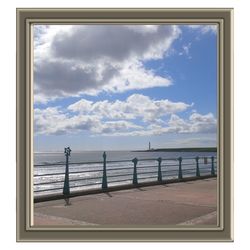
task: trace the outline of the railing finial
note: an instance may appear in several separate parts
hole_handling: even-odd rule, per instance
[[[65,149],[64,147],[64,152],[65,156],[70,156],[70,154],[72,150],[71,151],[70,147],[66,147]]]

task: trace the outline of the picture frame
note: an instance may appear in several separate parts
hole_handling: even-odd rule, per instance
[[[233,235],[233,119],[233,37],[233,9],[24,9],[16,9],[17,21],[17,121],[17,227],[17,241],[179,241],[233,241]],[[117,24],[156,24],[160,23],[183,24],[206,24],[215,23],[219,25],[218,54],[218,144],[218,159],[220,166],[220,170],[218,174],[218,214],[219,218],[217,227],[185,227],[181,226],[171,227],[133,227],[129,228],[117,227],[92,227],[81,228],[72,226],[64,227],[37,227],[32,225],[33,219],[33,198],[32,194],[33,158],[33,115],[32,108],[33,102],[32,45],[31,41],[32,33],[32,24],[71,24],[75,23],[94,24],[112,23]]]

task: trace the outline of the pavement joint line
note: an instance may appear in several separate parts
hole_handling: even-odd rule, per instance
[[[216,208],[216,205],[212,206],[199,204],[190,204],[190,202],[187,203],[183,202],[178,202],[171,200],[165,199],[163,200],[155,200],[155,202],[168,202],[180,205],[184,205],[196,207],[198,206],[199,207]],[[151,202],[153,200],[148,199],[144,199],[132,197],[122,196],[124,197],[118,197],[116,198],[121,199],[125,198],[127,199],[147,201]]]
[[[212,206],[199,204],[193,204],[193,203],[191,204],[190,202],[184,203],[186,202],[179,202],[171,200],[166,200],[167,199],[163,200],[157,200],[154,202],[162,202],[166,203],[166,202],[174,204],[188,206],[193,207],[197,207],[212,208],[216,208],[216,205],[213,206],[212,204]],[[145,201],[151,201],[153,200],[148,200],[142,199]],[[138,200],[140,200],[139,198]]]
[[[125,198],[126,199],[142,201],[147,201],[151,202],[152,201],[151,199],[147,199],[132,197],[124,195],[120,196],[119,195],[115,195],[111,197],[103,196],[99,196],[98,194],[98,197],[92,197],[84,200],[87,200],[85,201],[94,200],[99,200],[101,199],[106,200],[114,198],[116,199],[120,199],[120,200]],[[175,204],[182,205],[186,205],[196,207],[198,206],[201,207],[213,208],[217,206],[216,205],[208,206],[210,205],[194,204],[190,204],[190,202],[184,203],[186,202],[179,202],[168,199],[165,199],[161,200],[155,200],[155,202],[169,202]],[[64,201],[62,204],[58,202],[58,203],[51,204],[50,206],[54,207],[59,206],[64,206]],[[82,200],[77,200],[72,202],[72,205],[77,205],[75,204],[81,203],[84,201]],[[37,208],[49,207],[47,206],[49,205],[46,205],[42,206],[37,206]]]
[[[201,224],[201,222],[207,219],[208,220],[216,216],[217,216],[217,211],[214,211],[205,215],[203,215],[199,217],[194,218],[190,220],[188,220],[184,222],[179,223],[176,225],[190,225]]]
[[[184,203],[186,202],[177,202],[169,199],[166,199],[162,200],[155,200],[155,202],[169,202],[175,204],[181,205],[185,205],[195,207],[200,207],[215,208],[216,206],[217,205],[212,206],[199,204],[190,204],[190,202]],[[126,196],[118,197],[120,196],[115,196],[111,197],[97,197],[89,199],[86,200],[94,200],[94,199],[98,200],[103,198],[105,200],[113,198],[118,199],[124,199],[124,198],[129,200],[147,201],[151,202],[153,200],[147,199],[138,198]],[[64,206],[64,202],[63,204],[55,203],[56,204],[51,204],[50,206],[54,207],[59,206]],[[71,205],[76,205],[78,203],[82,203],[82,200],[78,200],[80,201],[73,201]],[[37,206],[37,208],[49,207],[47,206],[49,205],[47,205],[42,206]]]
[[[90,223],[83,221],[79,220],[75,220],[67,218],[51,215],[35,212],[34,215],[35,217],[44,219],[48,220],[63,221],[65,223],[75,225],[82,225],[95,226],[99,224]]]

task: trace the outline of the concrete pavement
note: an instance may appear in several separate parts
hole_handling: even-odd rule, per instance
[[[210,178],[208,179],[160,185],[148,187],[144,187],[127,190],[75,197],[70,199],[71,205],[67,206],[64,205],[64,200],[59,200],[36,203],[34,209],[34,226],[45,225],[73,225],[84,226],[107,225],[175,225],[179,224],[184,225],[217,225],[217,178]]]

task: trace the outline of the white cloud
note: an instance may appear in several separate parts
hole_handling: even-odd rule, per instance
[[[191,127],[191,131],[197,133],[197,132],[202,133],[215,133],[216,131],[216,127],[217,121],[215,117],[214,117],[212,113],[209,113],[205,115],[202,115],[198,113],[193,113],[190,117],[189,119],[192,125]]]
[[[42,26],[35,26],[34,57],[35,102],[45,102],[59,97],[72,96],[78,96],[84,94],[95,95],[103,91],[115,93],[135,89],[142,89],[162,86],[166,87],[171,84],[171,78],[157,75],[152,71],[144,68],[142,61],[161,59],[167,54],[174,40],[178,38],[181,31],[177,26],[171,25],[82,25],[64,26],[58,25]]]
[[[167,100],[153,100],[146,96],[136,94],[129,97],[124,102],[120,101],[110,102],[106,100],[97,102],[96,103],[83,99],[69,106],[67,110],[63,110],[59,107],[52,107],[44,109],[34,109],[34,125],[35,134],[58,135],[76,133],[83,131],[88,131],[93,136],[146,136],[159,135],[169,133],[216,133],[217,121],[211,112],[205,115],[197,113],[192,113],[188,119],[183,119],[174,113],[185,110],[191,105],[183,103],[174,103]],[[168,121],[166,114],[170,115]]]
[[[143,34],[152,33],[156,33],[159,27],[159,25],[126,25],[125,27],[135,32],[137,32]]]
[[[68,114],[62,114],[61,111],[56,108],[51,111],[51,107],[43,110],[35,109],[35,117],[34,121],[35,125],[34,129],[36,135],[42,134],[47,135],[59,135],[72,134],[77,133],[83,131],[87,131],[93,134],[109,134],[116,133],[117,131],[121,132],[125,132],[134,129],[138,130],[144,128],[131,122],[121,120],[115,121],[111,121],[103,122],[100,117],[92,115],[91,116],[85,115],[78,115],[70,117]]]
[[[67,113],[65,113],[58,108],[60,107],[52,107],[54,108],[38,109],[34,109],[34,130],[35,134],[45,134],[49,135],[50,134],[58,135],[72,133],[76,133],[80,131],[85,130],[92,132],[99,131],[99,127],[101,126],[99,117],[94,115],[90,116],[86,115],[71,116]]]
[[[114,102],[104,101],[100,101],[95,103],[82,99],[76,103],[72,104],[68,107],[69,110],[83,114],[92,114],[101,116],[105,118],[114,119],[129,119],[142,118],[146,122],[153,122],[157,121],[161,122],[160,117],[170,114],[181,112],[192,106],[192,104],[188,104],[181,102],[172,102],[166,99],[162,100],[155,100],[151,99],[147,96],[140,94],[133,94],[124,101],[117,100]]]
[[[190,54],[190,49],[192,44],[190,43],[186,44],[182,46],[182,51],[180,52],[179,53],[180,56],[183,56],[184,55],[188,57],[188,59],[192,59],[192,56]]]
[[[188,25],[187,27],[191,29],[199,31],[202,34],[212,33],[217,34],[218,30],[218,25],[216,24],[207,25],[203,24],[204,25]]]
[[[147,127],[147,129],[141,130],[137,130],[125,132],[118,132],[110,134],[103,134],[103,136],[147,136],[160,135],[168,133],[188,134],[215,134],[217,129],[217,121],[213,114],[209,113],[205,115],[200,114],[196,113],[190,116],[189,119],[185,120],[174,114],[172,114],[166,126],[162,126],[158,124],[152,124]]]
[[[190,128],[190,124],[186,121],[178,116],[174,114],[172,114],[170,119],[168,123],[169,127],[170,128],[174,129],[175,132],[186,133],[184,132],[189,132]]]
[[[122,121],[109,121],[104,123],[100,126],[99,131],[94,131],[97,132],[100,134],[109,134],[116,133],[118,131],[125,131],[125,132],[131,129],[143,129],[143,127],[132,123],[132,122],[125,121],[121,120]]]

